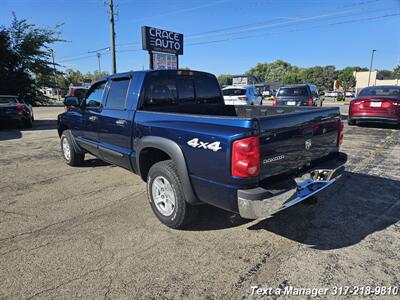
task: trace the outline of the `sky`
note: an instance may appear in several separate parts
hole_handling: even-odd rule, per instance
[[[148,69],[148,53],[141,49],[141,26],[146,25],[178,32],[184,34],[184,53],[179,59],[179,65],[190,69],[206,71],[216,74],[242,74],[258,63],[271,62],[280,59],[301,67],[309,67],[317,65],[335,65],[338,69],[348,66],[356,66],[369,67],[372,49],[376,49],[373,69],[391,69],[400,64],[400,0],[223,0],[113,0],[116,6],[116,25],[117,72],[122,72],[131,70]],[[9,25],[14,11],[19,19],[23,18],[39,27],[52,28],[58,24],[63,24],[61,38],[67,41],[53,45],[56,62],[60,64],[61,69],[71,68],[85,72],[98,70],[98,61],[95,53],[87,53],[110,46],[110,38],[108,8],[104,0],[0,0],[0,25]],[[111,56],[109,51],[105,50],[101,52],[101,70],[111,72]]]

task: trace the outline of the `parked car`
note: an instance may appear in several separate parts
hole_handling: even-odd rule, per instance
[[[205,72],[161,70],[157,71],[138,71],[112,75],[94,83],[78,108],[79,101],[75,96],[64,99],[72,108],[58,116],[58,131],[64,160],[70,166],[80,166],[86,153],[90,153],[103,160],[122,167],[139,175],[147,184],[147,193],[152,210],[161,222],[173,228],[179,228],[190,222],[200,204],[207,203],[232,212],[239,213],[242,217],[252,219],[268,216],[277,211],[293,206],[333,184],[342,175],[347,156],[338,151],[344,135],[338,107],[312,109],[305,107],[284,107],[277,109],[273,107],[225,105],[218,82],[214,75]]]
[[[316,86],[311,84],[298,84],[296,85],[289,85],[279,88],[277,92],[276,96],[273,101],[273,106],[322,106],[322,102],[319,96],[318,91]]]
[[[89,88],[90,87],[84,86],[70,86],[69,89],[68,95],[66,96],[74,96],[78,98],[80,100],[84,99],[87,92]]]
[[[262,96],[265,97],[269,97],[273,95],[273,92],[270,90],[266,90],[262,92]]]
[[[31,128],[33,125],[34,118],[32,106],[16,96],[12,95],[0,95],[0,122],[5,123],[17,123],[20,127]]]
[[[355,125],[359,122],[380,122],[400,124],[400,86],[370,86],[361,90],[355,99],[350,102],[349,108],[348,125]]]
[[[224,100],[226,105],[262,105],[262,96],[258,92],[256,88],[252,85],[248,85],[246,86],[229,86],[222,89],[223,95]]]
[[[327,93],[326,91],[325,97],[332,98],[338,98],[343,97],[343,92],[335,91],[328,91]]]
[[[353,92],[348,91],[346,92],[345,93],[345,97],[350,98],[354,98],[355,96]]]

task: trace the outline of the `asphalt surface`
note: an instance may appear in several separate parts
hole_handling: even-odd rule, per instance
[[[341,286],[400,286],[400,130],[386,126],[345,127],[345,139],[341,150],[349,154],[348,170],[341,182],[318,196],[319,200],[315,205],[297,205],[265,220],[246,221],[234,215],[209,206],[203,207],[196,223],[186,230],[172,230],[160,224],[153,214],[146,198],[146,187],[139,177],[89,156],[83,167],[71,168],[64,163],[60,153],[55,118],[62,108],[44,108],[35,108],[36,121],[33,129],[23,130],[8,128],[0,130],[0,299],[181,299],[226,299],[253,298],[251,286],[270,287],[327,288],[331,290]],[[291,297],[276,295],[268,298],[286,299]],[[329,293],[318,298],[333,298]],[[341,106],[342,112],[346,114],[346,106]]]

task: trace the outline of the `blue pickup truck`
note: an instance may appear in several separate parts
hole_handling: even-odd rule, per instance
[[[139,71],[112,75],[95,82],[87,92],[85,99],[81,101],[75,97],[67,97],[64,102],[68,109],[58,116],[58,132],[61,142],[61,149],[66,163],[72,166],[79,166],[87,153],[136,173],[146,182],[149,201],[156,216],[164,224],[173,228],[180,228],[193,220],[199,205],[206,203],[239,214],[244,218],[253,219],[266,217],[302,201],[331,185],[343,174],[347,156],[339,151],[343,136],[343,126],[338,108],[243,106],[225,105],[220,87],[214,75],[196,71],[164,71]]]

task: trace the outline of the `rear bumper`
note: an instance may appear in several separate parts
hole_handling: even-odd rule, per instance
[[[397,124],[400,123],[400,117],[394,116],[385,116],[365,115],[361,116],[353,115],[349,117],[349,119],[360,122],[373,122]]]
[[[343,153],[339,153],[339,155],[335,158],[312,167],[303,173],[280,184],[273,184],[246,190],[238,190],[238,207],[240,216],[249,219],[255,219],[269,216],[279,211],[287,208],[301,202],[327,188],[337,181],[342,175],[345,169],[344,166],[347,160],[347,155]]]

